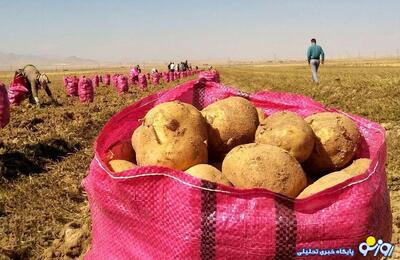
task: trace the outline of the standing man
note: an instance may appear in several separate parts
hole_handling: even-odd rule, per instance
[[[170,72],[174,72],[175,68],[175,66],[174,62],[171,62],[170,65]]]
[[[318,75],[317,74],[318,68],[320,64],[320,57],[321,59],[321,63],[324,64],[324,54],[323,50],[320,46],[316,44],[316,39],[312,38],[314,39],[311,39],[311,46],[308,48],[307,55],[308,62],[311,68],[313,82],[318,83],[319,83]]]

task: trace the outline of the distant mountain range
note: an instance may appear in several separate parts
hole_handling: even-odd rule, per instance
[[[72,65],[96,65],[100,62],[90,59],[85,59],[78,57],[74,56],[66,57],[49,57],[33,55],[22,55],[11,53],[6,53],[0,52],[0,66],[12,66],[28,64],[43,65],[67,65],[65,66]]]

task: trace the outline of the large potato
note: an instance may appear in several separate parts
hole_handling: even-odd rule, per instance
[[[109,163],[110,166],[113,171],[117,173],[127,170],[132,169],[137,167],[138,166],[129,161],[123,160],[110,160]]]
[[[278,193],[291,197],[295,197],[306,187],[307,181],[306,176],[297,160],[286,151],[278,147],[265,144],[259,144],[253,143],[238,146],[231,150],[226,156],[222,165],[222,173],[235,187],[248,188],[265,188]]]
[[[223,175],[219,170],[212,166],[207,164],[199,164],[194,166],[193,166],[185,171],[187,173],[193,176],[213,182],[218,183],[220,183],[228,186],[232,186],[230,182]]]
[[[316,136],[316,142],[313,150],[310,156],[305,163],[306,171],[314,175],[320,175],[327,172],[341,169],[349,163],[353,158],[358,149],[361,140],[361,136],[356,125],[352,120],[341,114],[328,112],[321,113],[318,113],[305,118],[305,119],[310,125]]]
[[[305,161],[310,155],[314,147],[315,137],[311,127],[299,116],[295,113],[287,111],[281,111],[283,112],[278,112],[271,115],[263,121],[263,123],[259,125],[256,132],[255,141],[258,143],[268,144],[280,147],[287,151],[301,163]]]
[[[258,116],[256,108],[246,99],[239,97],[230,97],[211,104],[202,110],[202,113],[208,124],[208,141],[210,152],[216,158],[220,159],[235,146],[242,144],[254,142],[255,131],[256,131],[258,124]]]
[[[355,176],[359,175],[363,173],[367,170],[369,166],[371,161],[368,159],[359,159],[354,161],[351,165],[341,170],[342,171],[333,172],[322,177],[307,187],[299,194],[297,198],[304,198],[312,195],[341,183]]]
[[[168,167],[180,170],[184,170],[196,164],[207,163],[208,159],[207,144],[207,126],[205,120],[197,109],[189,104],[178,102],[167,102],[156,106],[147,113],[141,125],[137,128],[132,136],[132,144],[136,153],[136,160],[139,166],[150,165],[156,165]]]

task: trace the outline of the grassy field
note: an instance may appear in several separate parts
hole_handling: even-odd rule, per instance
[[[62,83],[62,76],[66,74],[89,75],[106,71],[110,73],[118,72],[127,74],[127,68],[116,68],[99,71],[53,72],[48,73],[53,83],[52,89],[61,106],[55,106],[45,103],[43,108],[39,109],[32,107],[25,102],[21,106],[12,108],[11,123],[4,129],[0,129],[0,259],[41,259],[44,250],[52,245],[54,240],[58,238],[65,224],[72,222],[82,225],[87,217],[87,201],[80,184],[87,173],[88,167],[93,155],[93,143],[98,133],[106,121],[122,108],[143,97],[164,87],[171,87],[177,83],[155,87],[150,85],[149,89],[143,92],[131,88],[130,93],[119,98],[114,88],[96,88],[94,104],[82,105],[78,101],[67,98]],[[400,239],[400,169],[400,148],[399,144],[400,132],[400,61],[365,62],[339,61],[320,67],[321,85],[311,84],[309,68],[303,64],[253,65],[227,65],[215,66],[221,73],[222,83],[250,92],[263,90],[293,92],[309,96],[329,107],[333,107],[362,116],[382,124],[387,131],[388,155],[387,172],[393,215],[393,242],[399,245]],[[13,72],[0,72],[0,81],[9,83]],[[46,100],[42,93],[42,100]]]

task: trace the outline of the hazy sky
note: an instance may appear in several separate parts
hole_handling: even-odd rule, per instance
[[[112,1],[92,0],[71,0],[67,1],[41,0],[20,1],[0,0],[0,51],[22,54],[57,56],[68,56],[75,55],[79,57],[113,61],[132,59],[213,59],[273,59],[275,54],[277,58],[303,58],[311,37],[317,38],[317,42],[324,48],[327,57],[372,56],[397,55],[400,48],[400,1],[396,0],[337,0],[333,1],[321,0],[277,0],[273,1],[239,0],[207,0],[163,1],[159,0],[145,1],[116,0]]]

